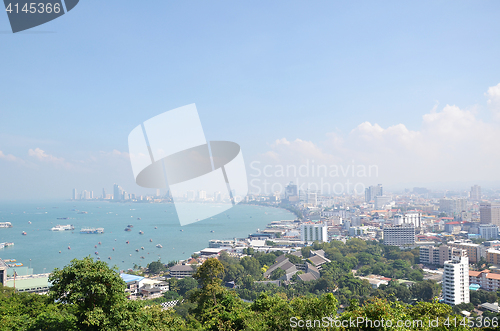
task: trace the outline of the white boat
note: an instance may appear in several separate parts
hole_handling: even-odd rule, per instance
[[[0,228],[11,228],[12,226],[11,222],[0,222]]]
[[[50,230],[54,231],[66,231],[73,230],[75,229],[73,225],[67,224],[69,225],[57,225]]]
[[[157,244],[156,246],[157,248],[161,248],[164,247],[160,244]]]
[[[82,228],[80,232],[80,233],[89,234],[100,234],[104,233],[104,228]]]

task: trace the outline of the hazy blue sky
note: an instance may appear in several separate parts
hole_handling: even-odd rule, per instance
[[[500,3],[496,1],[223,1],[111,1],[83,0],[69,13],[53,21],[22,33],[11,34],[7,14],[0,14],[0,198],[69,197],[73,187],[100,192],[103,186],[110,192],[114,181],[119,183],[129,192],[143,192],[134,183],[127,155],[127,136],[141,122],[165,111],[195,102],[208,140],[228,140],[240,143],[247,164],[258,159],[263,164],[301,164],[307,160],[330,164],[376,164],[380,169],[379,177],[366,179],[367,185],[379,182],[396,187],[421,183],[446,182],[482,183],[500,180],[498,147],[500,102]]]

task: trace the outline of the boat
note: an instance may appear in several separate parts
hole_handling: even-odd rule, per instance
[[[161,248],[164,247],[160,244],[157,244],[156,246],[157,248]]]
[[[154,229],[157,229],[156,225]]]
[[[108,257],[109,260],[111,260],[111,257]]]
[[[144,247],[141,247],[141,250],[144,250]]]
[[[183,232],[183,229],[179,230],[182,232]]]
[[[28,221],[28,224],[32,224],[32,222],[30,221]]]
[[[101,245],[101,242],[98,242],[99,245]]]
[[[141,230],[140,232],[139,230],[139,234],[141,234],[141,235],[145,233]]]
[[[73,230],[75,229],[73,225],[67,224],[69,225],[56,225],[56,226],[51,228],[52,231],[66,231]]]
[[[11,222],[0,222],[0,228],[11,228],[12,226]]]
[[[59,217],[56,219],[61,220],[66,220],[71,218],[68,217]]]
[[[82,228],[80,232],[80,233],[85,234],[100,234],[104,233],[104,228]]]
[[[133,228],[133,225],[127,225],[128,228]]]
[[[153,242],[153,240],[151,239],[148,241]]]
[[[140,216],[138,219],[137,217],[137,220],[141,220]]]
[[[133,231],[129,228],[125,228],[124,232],[125,231],[130,232],[131,231]]]
[[[126,241],[127,244],[129,244],[129,241]]]
[[[15,244],[11,242],[6,242],[4,243],[0,243],[0,249],[2,249],[6,247],[12,246]]]
[[[134,250],[137,252],[139,252],[139,249]]]
[[[72,249],[70,248],[72,247],[68,246],[68,250]]]
[[[216,231],[212,230],[211,229],[211,233],[214,233]]]
[[[141,256],[141,259],[145,259],[145,257],[143,256]]]
[[[115,249],[113,246],[112,250],[114,251]]]
[[[23,230],[22,235],[26,235],[28,234],[24,231]]]
[[[78,212],[78,214],[87,214],[89,213],[85,211],[82,211]]]
[[[98,251],[95,251],[95,255],[98,255],[99,254]]]
[[[9,267],[19,267],[23,266],[23,263],[16,263],[12,264],[8,264]]]

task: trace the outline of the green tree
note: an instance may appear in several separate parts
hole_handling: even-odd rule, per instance
[[[126,309],[126,298],[124,292],[126,286],[124,282],[120,277],[116,270],[110,269],[106,263],[102,261],[94,261],[90,256],[81,260],[75,259],[71,261],[69,265],[60,270],[56,268],[50,276],[49,281],[52,285],[49,295],[54,300],[66,304],[70,304],[76,308],[75,313],[78,323],[78,327],[83,330],[101,330],[105,327],[115,327],[121,323],[120,318],[120,312]]]
[[[286,272],[282,269],[278,267],[279,268],[277,268],[271,272],[270,277],[270,279],[275,280],[277,280],[281,278],[286,275]]]
[[[189,291],[198,287],[198,282],[194,279],[190,277],[186,277],[180,280],[179,281],[179,288],[178,295],[179,293],[182,297],[183,296]]]
[[[166,271],[166,268],[164,264],[160,261],[153,261],[155,262],[151,262],[148,266],[148,272],[150,273],[157,274]]]

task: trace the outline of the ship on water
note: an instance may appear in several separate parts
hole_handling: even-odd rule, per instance
[[[80,233],[87,234],[100,234],[104,233],[104,228],[82,228],[80,231]]]
[[[12,226],[11,222],[0,222],[0,228],[11,228]]]
[[[57,225],[54,227],[50,229],[53,231],[68,231],[73,230],[75,229],[73,225],[67,224],[69,225]]]
[[[6,247],[12,246],[15,244],[12,242],[7,242],[3,243],[0,243],[0,249],[2,249]]]

